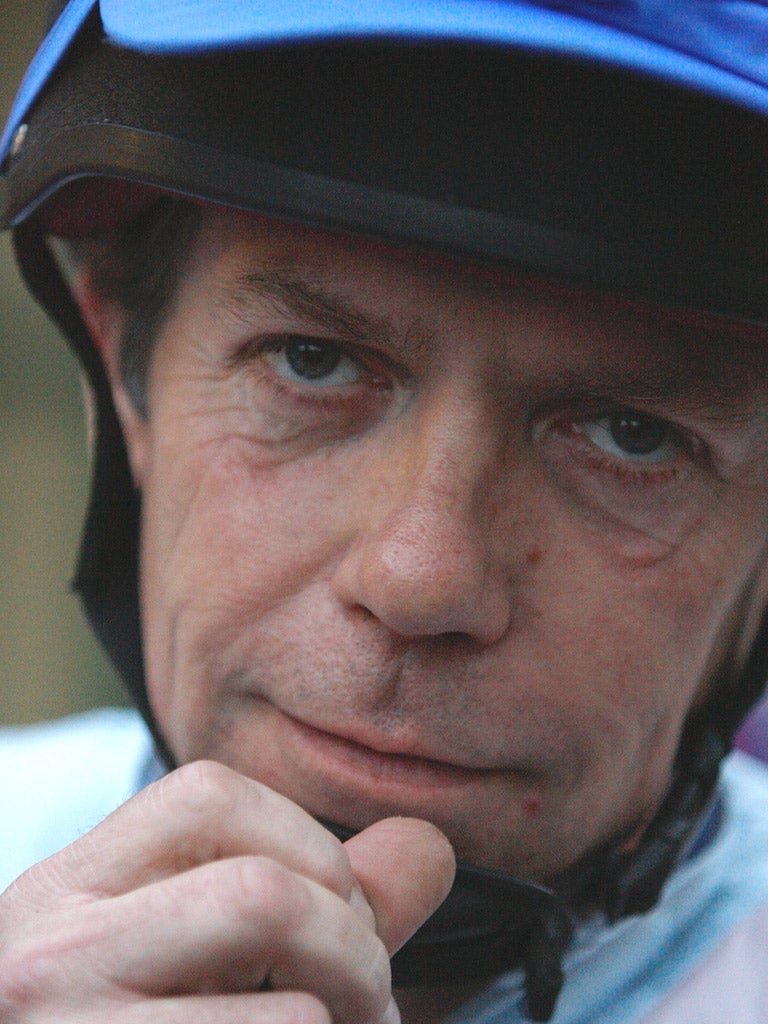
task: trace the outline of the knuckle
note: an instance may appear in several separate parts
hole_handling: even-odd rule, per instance
[[[182,814],[195,819],[217,817],[231,813],[238,800],[238,777],[236,773],[220,763],[205,760],[190,762],[167,775],[156,784],[156,798],[169,807],[175,815]]]
[[[338,895],[343,899],[348,900],[356,886],[356,880],[348,854],[343,844],[330,833],[325,833],[322,845],[317,851],[314,859],[316,880],[326,888]]]
[[[230,905],[229,909],[245,921],[257,923],[259,932],[266,942],[279,948],[287,938],[302,928],[310,915],[313,903],[309,886],[306,881],[272,859],[264,857],[253,856],[233,858],[230,864],[230,881],[225,899]]]

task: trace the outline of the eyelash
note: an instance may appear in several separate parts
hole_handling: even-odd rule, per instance
[[[656,485],[674,481],[688,464],[707,458],[706,446],[694,435],[663,418],[627,406],[597,407],[586,416],[582,407],[576,412],[561,412],[548,421],[597,470],[608,473],[622,483],[641,486]],[[340,360],[349,359],[359,368],[360,380],[334,385],[313,385],[312,381],[284,376],[270,364],[262,370],[276,392],[294,402],[320,410],[358,405],[373,390],[381,392],[392,389],[402,375],[383,354],[374,353],[374,359],[367,348],[364,355],[353,344],[337,342],[333,339],[293,333],[266,336],[249,342],[237,355],[237,361],[268,363],[266,356],[286,350],[291,345],[300,343],[336,351]],[[674,460],[647,461],[613,456],[588,436],[583,426],[616,417],[622,416],[662,427],[666,440],[678,450]]]
[[[279,393],[288,397],[293,401],[322,408],[360,400],[360,386],[367,392],[371,390],[383,391],[392,387],[392,379],[395,373],[383,355],[376,355],[374,360],[368,352],[364,356],[354,345],[316,336],[291,333],[271,335],[252,340],[237,353],[236,360],[257,367]],[[318,383],[313,384],[311,377],[303,382],[299,376],[293,377],[282,373],[271,364],[268,356],[286,351],[289,346],[303,344],[318,348],[335,349],[340,360],[350,360],[358,368],[360,379],[346,383],[323,385],[321,376],[316,377]]]
[[[686,466],[706,459],[706,451],[702,442],[693,435],[667,420],[626,407],[609,407],[587,415],[574,416],[562,415],[553,420],[555,426],[590,464],[599,470],[610,474],[623,484],[643,486],[651,486],[672,482],[680,476]],[[645,421],[650,424],[657,424],[665,430],[668,440],[678,450],[674,460],[656,462],[614,457],[589,438],[583,428],[585,424],[598,422],[619,415]]]

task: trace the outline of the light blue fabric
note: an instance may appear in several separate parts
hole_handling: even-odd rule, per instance
[[[768,768],[739,752],[725,762],[722,779],[723,811],[718,834],[701,853],[681,867],[669,882],[659,905],[649,914],[606,927],[602,921],[592,921],[581,929],[566,962],[567,980],[552,1024],[634,1024],[711,952],[735,926],[761,905],[768,904]],[[0,730],[0,819],[3,825],[0,847],[0,890],[25,869],[77,838],[162,771],[154,755],[151,739],[139,717],[131,711],[100,711],[44,725]],[[445,1024],[517,1024],[524,1021],[520,976],[513,972],[498,981]],[[728,1007],[723,1007],[722,1024],[729,1020]]]
[[[141,718],[131,710],[107,709],[33,726],[0,729],[0,892],[28,867],[62,848],[90,829],[141,787],[144,774],[153,757],[153,743]]]

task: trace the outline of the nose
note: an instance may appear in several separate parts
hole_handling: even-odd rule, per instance
[[[458,409],[447,405],[408,428],[403,428],[379,457],[370,461],[356,490],[358,509],[356,534],[336,570],[333,587],[344,604],[363,608],[399,635],[411,638],[461,634],[488,645],[504,636],[511,619],[512,598],[495,476],[499,472],[500,446],[493,441],[483,417],[465,407]]]

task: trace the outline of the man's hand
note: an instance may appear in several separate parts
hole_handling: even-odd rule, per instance
[[[432,825],[411,819],[386,819],[342,844],[295,804],[263,786],[214,763],[198,762],[180,769],[143,791],[70,847],[29,870],[0,897],[0,1020],[5,1024],[291,1024],[393,1024],[399,1017],[391,995],[389,957],[445,898],[453,879],[454,859],[447,840]]]

